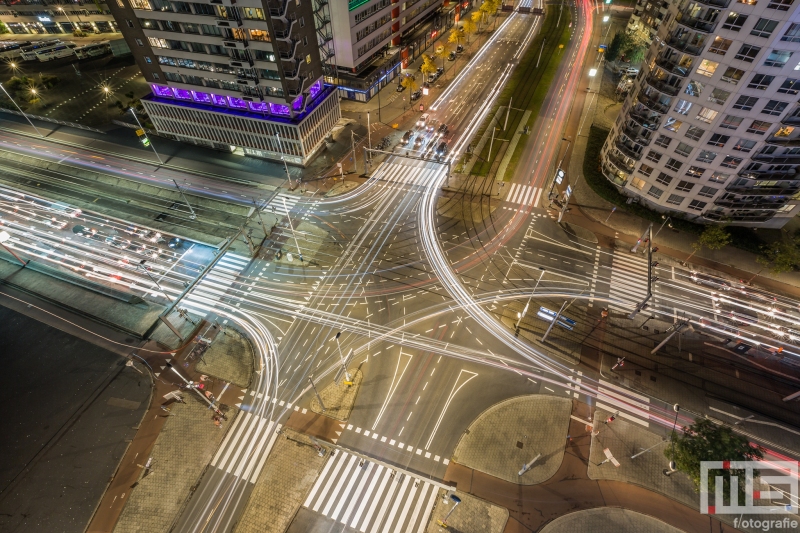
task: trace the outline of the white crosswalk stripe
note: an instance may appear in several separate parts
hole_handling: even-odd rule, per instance
[[[269,203],[264,206],[262,212],[286,216],[299,201],[301,198],[300,196],[283,193],[278,193]]]
[[[521,185],[516,183],[512,183],[505,201],[527,206],[531,205],[535,207],[538,203],[542,192],[542,188],[529,186],[530,185]]]
[[[622,312],[632,312],[637,305],[643,301],[647,293],[647,278],[648,274],[647,261],[639,257],[623,252],[615,251],[613,255],[610,285],[609,298],[620,300],[624,303],[610,303],[608,308]]]
[[[601,379],[598,389],[598,395],[596,405],[599,408],[612,413],[619,411],[619,416],[628,420],[632,421],[645,427],[649,427],[649,415],[642,412],[649,412],[650,408],[650,400],[645,396],[620,387],[612,383],[607,382]]]
[[[282,425],[274,423],[266,418],[246,412],[240,412],[211,462],[211,466],[255,483],[273,446]]]
[[[437,495],[438,485],[417,477],[407,472],[396,470],[350,453],[340,450],[329,459],[304,502],[304,507],[364,533],[391,533],[408,532],[415,533],[424,531]]]
[[[432,166],[421,169],[406,164],[390,163],[381,166],[379,173],[375,177],[381,181],[400,184],[425,185],[430,181],[433,176],[438,174],[442,170]]]
[[[241,272],[247,265],[249,261],[248,257],[241,256],[227,251],[223,256],[189,294],[182,301],[180,305],[205,312],[222,298]]]

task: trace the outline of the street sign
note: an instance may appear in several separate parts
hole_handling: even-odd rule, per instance
[[[426,87],[424,87],[423,90],[423,95],[426,96],[429,94],[429,89]]]
[[[141,139],[141,141],[144,146],[148,146],[150,145],[150,141],[149,138],[145,137]]]
[[[560,185],[562,182],[565,175],[564,171],[558,168],[555,179],[556,183]]]
[[[566,192],[565,191],[566,198],[569,198],[571,196],[572,190],[571,186],[569,185],[567,185]]]
[[[143,136],[145,133],[143,129],[138,129],[134,132],[138,135],[136,136]]]
[[[556,312],[544,307],[540,307],[540,309],[537,313],[537,316],[549,322],[553,322],[558,312]],[[562,315],[558,320],[558,325],[564,328],[569,330],[573,330],[574,326],[577,325],[575,321]]]
[[[422,104],[419,105],[419,110],[420,112],[424,111],[424,105]]]

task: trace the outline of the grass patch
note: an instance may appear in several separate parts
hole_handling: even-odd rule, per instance
[[[620,210],[660,225],[663,221],[660,214],[637,203],[626,204],[628,197],[621,193],[602,173],[600,159],[602,148],[610,130],[591,126],[589,133],[583,168],[584,177],[587,183],[596,194],[605,200],[615,205]],[[750,228],[730,226],[725,228],[732,236],[731,244],[739,249],[758,254],[761,246],[766,243],[757,232]],[[673,227],[678,230],[698,236],[705,229],[705,225],[696,223],[685,219],[682,213],[670,214]]]
[[[486,143],[481,152],[471,156],[480,158],[471,171],[473,175],[487,176],[502,145],[500,138],[508,140],[526,125],[532,126],[549,91],[571,36],[569,24],[571,20],[571,12],[568,8],[562,13],[559,24],[558,8],[551,7],[547,10],[541,28],[508,81],[498,100],[503,102],[507,106],[510,99],[513,109],[509,113],[508,126],[506,131],[498,130],[490,153],[490,142]],[[525,139],[520,139],[506,171],[506,176],[511,177],[525,146]],[[500,107],[498,104],[479,130],[476,139],[480,139],[489,128]],[[524,110],[531,110],[531,115],[526,124],[522,122]],[[505,114],[496,118],[501,124],[505,122]],[[540,68],[535,68],[541,52]],[[545,39],[543,51],[541,44]]]

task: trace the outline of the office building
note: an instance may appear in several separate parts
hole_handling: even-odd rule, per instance
[[[324,78],[333,54],[328,0],[206,0],[199,2],[160,0],[113,0],[110,7],[145,79],[151,85],[152,93],[141,100],[157,132],[176,139],[216,149],[271,159],[285,158],[290,164],[305,165],[324,144],[326,137],[341,116],[335,88],[325,83]]]
[[[12,34],[24,35],[29,34],[71,34],[77,29],[89,34],[102,33],[114,33],[119,31],[117,24],[112,15],[111,11],[104,0],[96,2],[81,0],[74,2],[68,2],[52,0],[15,0],[5,2],[0,9],[0,19]]]
[[[800,12],[791,0],[749,0],[745,3],[728,0],[684,0],[670,5],[641,69],[602,150],[602,171],[623,193],[660,212],[679,215],[703,222],[724,222],[741,226],[782,227],[796,212],[800,187],[800,106],[797,102],[800,91]]]

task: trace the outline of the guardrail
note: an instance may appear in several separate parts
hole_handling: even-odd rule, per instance
[[[35,115],[28,113],[21,113],[18,111],[0,107],[0,112],[12,114],[29,118],[61,125],[93,132],[97,133],[106,134],[103,131],[80,124],[67,121],[56,120],[52,118]]]

